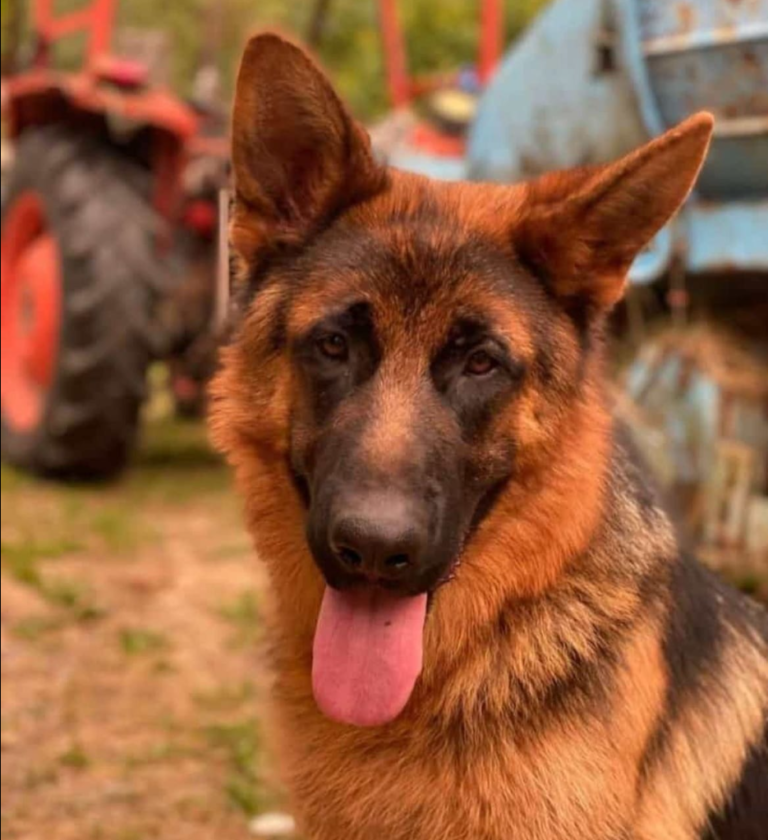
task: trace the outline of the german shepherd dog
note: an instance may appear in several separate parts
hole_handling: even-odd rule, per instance
[[[313,840],[755,840],[768,839],[768,621],[765,613],[685,556],[609,405],[601,338],[607,314],[622,296],[630,262],[686,199],[705,157],[714,120],[702,112],[614,164],[556,174],[520,185],[438,182],[386,168],[373,158],[366,132],[353,120],[311,57],[276,34],[251,39],[239,73],[233,121],[234,206],[230,238],[242,264],[238,285],[240,316],[213,386],[212,436],[233,465],[256,548],[269,573],[273,734],[302,835]]]

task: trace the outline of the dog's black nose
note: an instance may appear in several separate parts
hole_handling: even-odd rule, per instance
[[[418,566],[426,539],[426,534],[404,498],[377,495],[360,498],[343,506],[332,519],[330,525],[330,545],[339,562],[348,573],[371,580],[398,581]]]

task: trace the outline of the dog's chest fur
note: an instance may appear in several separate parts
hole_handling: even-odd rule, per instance
[[[285,772],[306,836],[312,840],[378,840],[579,840],[616,840],[627,836],[635,805],[641,759],[660,709],[661,685],[641,685],[641,674],[626,670],[613,677],[605,674],[617,696],[608,708],[601,701],[591,710],[578,699],[550,709],[551,718],[532,725],[520,716],[475,708],[466,711],[478,718],[464,721],[458,704],[446,718],[440,709],[428,705],[385,730],[353,730],[332,725],[313,710],[308,683],[297,673],[283,675],[278,683],[281,742],[278,748],[286,761]],[[656,668],[650,635],[644,628],[627,641],[627,652],[643,667]],[[484,666],[469,662],[468,672],[482,671]],[[640,702],[629,702],[629,695],[640,693]]]
[[[383,748],[362,736],[356,748],[343,739],[335,745],[320,723],[316,728],[311,725],[294,731],[294,738],[324,744],[318,751],[299,750],[292,759],[291,784],[306,836],[315,840],[377,840],[467,840],[474,837],[484,840],[563,840],[577,838],[611,839],[623,837],[628,817],[627,810],[635,780],[602,726],[594,724],[591,742],[587,747],[581,732],[572,739],[559,735],[543,738],[523,749],[508,741],[461,753],[458,743],[441,749],[428,732],[412,732]]]

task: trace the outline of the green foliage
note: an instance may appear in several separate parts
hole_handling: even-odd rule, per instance
[[[302,39],[306,36],[316,0],[176,0],[162,4],[153,0],[121,0],[118,26],[165,31],[172,51],[172,83],[181,95],[189,95],[196,69],[212,59],[221,71],[225,89],[229,93],[245,38],[255,31],[273,27]],[[378,0],[330,0],[319,49],[320,57],[356,114],[364,119],[373,119],[388,108]],[[477,54],[481,0],[400,0],[397,7],[405,38],[409,70],[413,75],[443,71],[473,62]],[[548,0],[505,0],[505,43],[513,41]],[[65,66],[77,64],[78,46],[74,43],[62,47],[56,55]],[[3,44],[6,50],[6,32],[12,0],[2,0]],[[64,11],[82,6],[85,0],[57,0],[57,10]],[[33,1],[15,0],[26,7]]]

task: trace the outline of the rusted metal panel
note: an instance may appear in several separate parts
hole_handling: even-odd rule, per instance
[[[646,38],[660,38],[677,35],[689,35],[695,32],[719,30],[731,31],[736,27],[747,27],[753,24],[766,23],[766,8],[764,0],[640,0],[639,5],[641,26]]]
[[[658,117],[653,127],[672,125],[700,108],[712,111],[719,120],[712,151],[699,180],[698,191],[706,197],[724,198],[768,195],[768,0],[633,0],[624,0],[631,15],[634,11],[644,71]]]
[[[726,272],[736,269],[745,271],[768,272],[768,200],[750,202],[742,201],[718,202],[695,201],[690,204],[681,220],[687,245],[686,261],[688,269],[693,273],[714,272]]]

